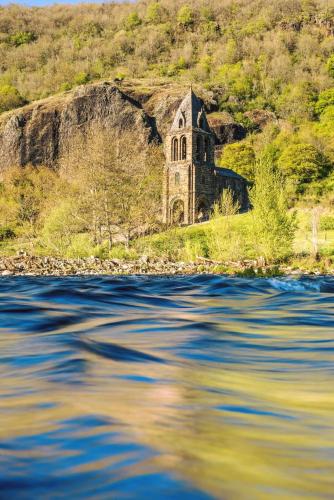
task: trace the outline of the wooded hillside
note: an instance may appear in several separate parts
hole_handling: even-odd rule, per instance
[[[280,0],[273,2],[266,0],[194,0],[184,3],[177,0],[143,1],[125,4],[90,4],[36,8],[12,6],[0,8],[0,111],[4,111],[31,101],[96,80],[134,78],[155,82],[160,79],[182,83],[195,82],[200,86],[214,91],[217,111],[231,114],[235,120],[245,126],[249,134],[245,142],[226,148],[222,161],[224,165],[252,177],[252,163],[257,153],[270,146],[273,157],[300,193],[308,192],[312,196],[319,196],[332,190],[334,184],[328,177],[333,167],[334,155],[333,131],[334,124],[334,0]]]

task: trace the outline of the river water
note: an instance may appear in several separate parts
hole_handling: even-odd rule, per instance
[[[297,278],[247,279],[212,276],[187,277],[0,277],[0,499],[74,499],[79,498],[112,499],[203,499],[334,498],[334,278]]]

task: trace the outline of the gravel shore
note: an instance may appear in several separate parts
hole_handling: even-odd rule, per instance
[[[88,258],[65,259],[52,257],[39,257],[23,254],[15,256],[7,257],[0,257],[0,276],[20,275],[35,276],[97,275],[172,275],[195,274],[242,274],[246,275],[303,274],[322,274],[317,272],[311,272],[304,269],[296,270],[286,266],[280,268],[267,266],[258,261],[247,261],[222,263],[201,259],[194,263],[172,262],[162,259],[150,259],[146,256],[134,261],[127,261],[115,259],[105,260],[92,257]],[[333,275],[333,270],[328,273]]]

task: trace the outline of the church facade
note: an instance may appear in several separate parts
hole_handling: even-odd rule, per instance
[[[215,202],[219,200],[224,190],[229,188],[233,193],[235,199],[239,202],[242,211],[248,209],[247,180],[232,170],[215,166],[215,138],[209,126],[202,101],[197,97],[191,89],[184,98],[176,113],[170,130],[166,137],[165,146],[166,163],[164,173],[163,212],[163,223],[168,224],[182,224],[187,225],[202,221],[208,218]]]

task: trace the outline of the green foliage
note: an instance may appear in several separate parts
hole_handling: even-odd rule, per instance
[[[295,214],[289,212],[287,206],[287,197],[284,183],[282,177],[274,169],[271,163],[267,158],[263,158],[256,166],[255,175],[255,183],[250,192],[250,198],[253,209],[251,214],[252,218],[250,229],[250,235],[255,252],[255,256],[259,257],[263,257],[266,263],[278,261],[286,258],[292,254],[292,247],[295,235],[296,226],[295,223]]]
[[[15,237],[16,235],[14,230],[12,228],[6,227],[0,227],[0,242],[10,239],[16,238]]]
[[[128,260],[136,260],[139,256],[137,252],[134,248],[127,248],[123,245],[116,245],[110,249],[107,255],[107,257],[111,259]]]
[[[162,14],[163,14],[161,6],[159,2],[153,2],[148,5],[146,15],[146,19],[148,23],[157,24],[161,22]]]
[[[327,216],[322,216],[320,219],[320,230],[324,231],[333,230],[334,230],[334,216],[326,215]]]
[[[79,72],[79,73],[75,75],[74,79],[74,83],[77,85],[81,85],[86,84],[88,83],[90,79],[89,75],[85,72]]]
[[[253,78],[247,74],[241,62],[233,64],[229,64],[227,63],[220,67],[216,80],[226,91],[227,95],[234,96],[239,99],[249,99],[254,96],[253,88],[254,82]],[[225,106],[224,108],[228,110],[231,109],[233,112],[233,107]]]
[[[131,12],[127,17],[125,21],[125,28],[130,31],[141,25],[142,22],[137,12],[135,11],[133,12]]]
[[[73,236],[82,232],[87,228],[86,222],[75,197],[75,193],[73,193],[73,199],[66,199],[61,200],[45,214],[41,231],[40,236],[42,243],[48,250],[52,254],[64,255],[67,251],[73,241]]]
[[[313,145],[304,143],[288,145],[279,158],[278,165],[283,174],[291,179],[298,184],[309,183],[324,176],[328,172],[329,166],[328,159],[321,154]]]
[[[25,101],[16,88],[11,85],[7,84],[2,84],[4,85],[0,85],[0,113],[18,107],[22,106],[25,102]]]
[[[255,155],[254,150],[251,146],[244,142],[236,142],[238,143],[229,144],[224,147],[222,154],[219,160],[219,165],[222,167],[230,168],[246,178],[251,181],[254,179]]]
[[[293,121],[301,121],[312,117],[314,107],[314,103],[316,100],[316,93],[309,82],[305,82],[298,84],[293,84],[287,85],[277,100],[276,107],[279,114],[284,118],[289,118]]]
[[[234,216],[240,211],[240,204],[233,199],[233,193],[229,188],[223,191],[221,199],[215,204],[211,219],[211,225],[208,237],[209,254],[212,259],[222,261],[231,260],[236,261],[244,257],[246,246],[245,235],[240,230],[240,226],[237,225]]]
[[[177,14],[177,20],[180,25],[184,28],[187,29],[191,28],[194,24],[194,15],[193,11],[189,5],[185,5],[181,6]]]
[[[317,130],[318,130],[320,134],[333,137],[334,135],[334,105],[332,105],[325,108],[320,117],[320,122],[317,126]]]
[[[71,240],[69,245],[66,249],[65,254],[66,257],[75,258],[82,258],[87,257],[94,256],[94,245],[92,239],[90,235],[86,233],[76,234],[72,235]]]
[[[26,31],[28,32],[18,32],[9,36],[7,40],[7,43],[15,47],[19,47],[21,45],[28,44],[36,40],[37,38],[36,34],[32,32]]]
[[[320,115],[328,106],[333,106],[334,104],[334,88],[330,88],[323,91],[319,94],[318,99],[315,105],[315,112]]]
[[[327,69],[330,76],[334,78],[334,53],[327,61]]]

